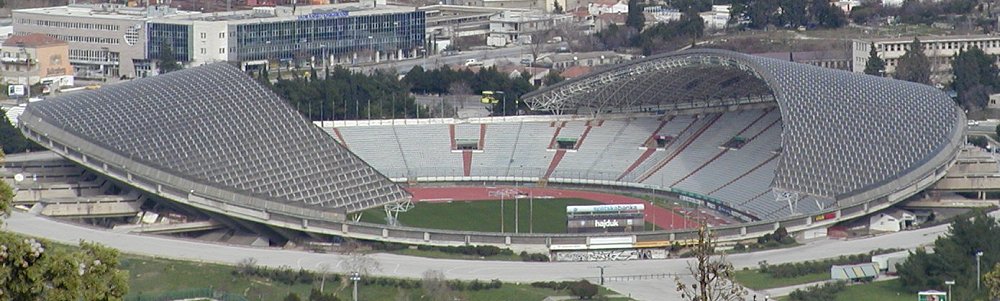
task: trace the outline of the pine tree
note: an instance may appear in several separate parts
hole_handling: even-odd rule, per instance
[[[864,73],[867,74],[877,76],[884,76],[885,68],[885,64],[884,60],[879,57],[875,45],[873,41],[870,46],[869,58],[868,59],[865,66]]]
[[[163,74],[182,69],[181,65],[180,65],[176,59],[176,56],[170,43],[164,41],[160,43],[160,50],[158,58],[158,63],[157,65],[159,74]]]
[[[637,32],[642,31],[645,25],[645,18],[642,10],[642,6],[639,4],[639,0],[628,0],[628,11],[626,21],[626,26],[630,27],[636,30]]]
[[[899,60],[896,70],[895,78],[901,80],[930,85],[930,61],[924,53],[923,45],[918,38],[914,38],[913,42],[909,46],[904,54]]]

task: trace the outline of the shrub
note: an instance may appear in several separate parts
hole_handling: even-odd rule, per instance
[[[522,251],[519,255],[522,261],[533,262],[546,262],[550,261],[548,255],[537,253],[527,253],[526,251]]]
[[[598,289],[597,285],[592,284],[586,280],[582,280],[575,283],[570,287],[570,295],[578,297],[580,299],[592,299],[598,293]]]
[[[838,281],[836,282],[830,282],[820,285],[807,288],[806,290],[798,289],[789,294],[789,300],[794,301],[819,301],[834,300],[837,294],[845,289],[846,285],[842,282]]]

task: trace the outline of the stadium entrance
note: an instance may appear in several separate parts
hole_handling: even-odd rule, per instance
[[[616,204],[614,205],[572,206],[566,206],[567,222],[567,233],[600,233],[623,232],[641,231],[644,227],[644,204]]]

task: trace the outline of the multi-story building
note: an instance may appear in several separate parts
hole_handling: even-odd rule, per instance
[[[492,16],[490,20],[489,31],[487,38],[487,45],[499,47],[503,47],[509,44],[524,43],[528,44],[536,42],[541,43],[546,41],[532,41],[533,34],[555,28],[561,24],[565,24],[572,21],[572,16],[566,15],[557,15],[518,11],[505,11],[505,12]]]
[[[723,29],[727,26],[730,16],[731,5],[712,5],[712,9],[709,11],[699,13],[705,24],[706,29],[710,29],[714,30]]]
[[[69,62],[74,66],[76,77],[106,79],[129,78],[148,75],[142,69],[148,70],[146,56],[146,32],[147,22],[158,17],[177,14],[192,14],[163,6],[151,6],[143,8],[128,7],[115,4],[101,4],[97,5],[75,5],[14,10],[12,14],[13,18],[14,35],[25,35],[33,33],[46,34],[67,42],[69,47]]]
[[[435,53],[444,49],[453,41],[458,38],[477,36],[485,38],[489,31],[490,17],[506,10],[497,8],[477,7],[458,5],[431,5],[418,8],[426,14],[426,32],[429,39],[428,43]]]
[[[977,47],[990,55],[1000,55],[1000,36],[994,35],[963,35],[961,36],[932,36],[918,37],[924,48],[924,53],[928,58],[931,64],[931,79],[933,83],[942,85],[950,82],[952,78],[951,59],[961,50]],[[886,62],[886,73],[889,77],[894,75],[898,62],[913,41],[913,37],[854,40],[852,50],[852,71],[857,72],[863,72],[869,56],[871,47],[873,43],[880,58]]]
[[[190,65],[199,65],[216,61],[242,62],[244,66],[263,64],[270,61],[280,61],[289,64],[350,63],[401,59],[420,55],[425,49],[426,36],[425,13],[410,7],[383,5],[373,6],[371,2],[297,7],[260,7],[245,11],[164,17],[153,20],[149,23],[149,41],[147,45],[147,57],[158,58],[165,47],[171,48],[177,60]]]
[[[72,86],[74,81],[73,70],[68,60],[68,43],[44,34],[32,34],[28,35],[14,36],[4,41],[0,50],[0,79],[7,84],[17,84],[32,85],[41,83],[62,86]]]
[[[135,8],[109,4],[93,5],[75,5],[14,11],[14,34],[44,33],[69,43],[70,59],[78,76],[107,79],[142,77],[156,74],[155,64],[161,57],[163,49],[170,47],[175,59],[185,65],[198,65],[218,61],[240,62],[244,65],[263,65],[270,61],[293,63],[345,63],[389,60],[420,55],[425,48],[426,34],[424,12],[411,8],[368,2],[297,7],[258,7],[251,10],[211,13],[180,11],[163,6]]]

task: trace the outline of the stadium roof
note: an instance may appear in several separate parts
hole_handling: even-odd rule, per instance
[[[27,124],[37,131],[43,121],[89,143],[157,170],[151,177],[161,172],[223,190],[226,196],[233,193],[310,208],[319,207],[343,209],[349,212],[409,199],[409,194],[368,165],[298,113],[274,93],[235,67],[225,63],[217,63],[109,86],[93,91],[74,93],[29,105],[26,114],[34,118]]]
[[[964,127],[964,115],[946,94],[929,86],[725,51],[700,49],[654,56],[574,79],[525,95],[525,101],[532,109],[559,112],[576,110],[602,112],[612,109],[654,105],[663,108],[694,108],[770,102],[776,102],[780,109],[783,127],[781,157],[772,186],[777,190],[839,200],[892,182],[918,169],[935,168],[952,159]]]

